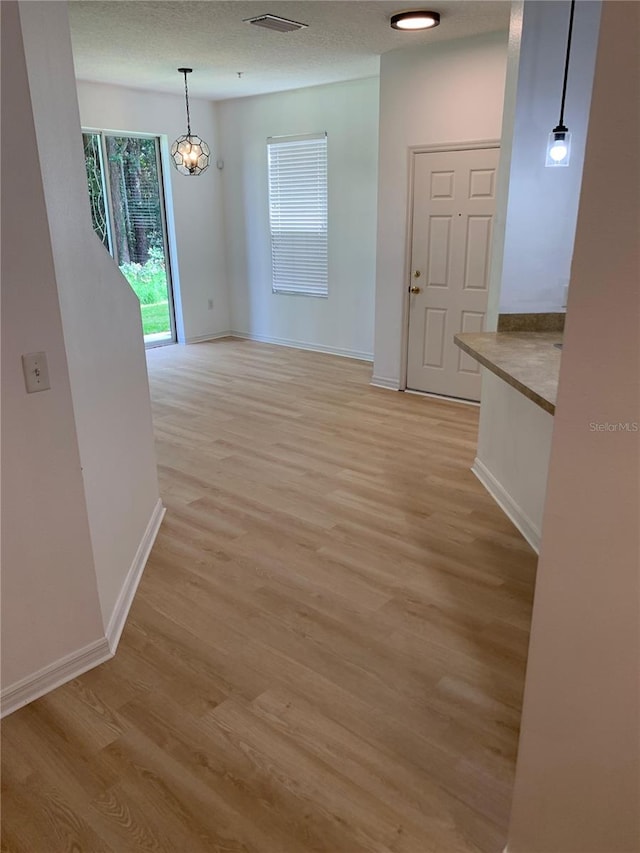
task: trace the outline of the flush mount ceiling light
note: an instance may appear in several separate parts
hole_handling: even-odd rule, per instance
[[[171,156],[174,166],[181,175],[199,175],[208,168],[209,164],[210,151],[208,145],[198,136],[191,133],[187,75],[193,72],[191,68],[182,67],[177,69],[179,73],[184,74],[186,112],[187,122],[187,134],[177,138],[171,146]]]
[[[274,15],[266,14],[243,20],[245,22],[257,26],[283,33],[297,30],[307,28],[308,25]]]
[[[549,135],[547,146],[545,166],[550,167],[569,166],[571,141],[571,134],[564,124],[564,115],[572,36],[575,7],[575,0],[571,0],[567,43],[559,122]]]
[[[434,28],[438,26],[440,22],[440,14],[436,12],[421,10],[411,10],[394,14],[390,19],[390,24],[392,28],[400,30],[411,31],[415,31]]]

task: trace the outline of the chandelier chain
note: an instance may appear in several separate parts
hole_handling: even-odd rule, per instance
[[[185,91],[186,114],[187,118],[187,128],[188,136],[191,137],[190,117],[189,102],[188,88],[187,79],[187,70],[184,71]]]

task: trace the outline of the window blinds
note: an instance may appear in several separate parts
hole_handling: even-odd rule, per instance
[[[272,137],[268,139],[269,212],[272,254],[273,292],[328,297],[327,206],[327,135],[323,133],[298,136]]]

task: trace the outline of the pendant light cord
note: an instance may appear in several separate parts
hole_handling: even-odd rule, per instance
[[[186,112],[187,120],[187,126],[188,136],[191,137],[190,117],[189,104],[189,100],[187,80],[187,71],[184,71],[185,91]],[[572,1],[575,2],[575,0]]]
[[[576,0],[571,0],[570,14],[566,53],[564,75],[560,114],[559,127],[564,127],[564,115],[566,95],[568,76],[570,55],[572,35],[575,7]]]

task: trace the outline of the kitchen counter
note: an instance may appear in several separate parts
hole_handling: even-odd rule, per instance
[[[461,333],[454,336],[456,345],[494,374],[516,389],[543,409],[553,415],[555,410],[561,355],[561,349],[554,345],[562,342],[562,332],[531,332]]]

